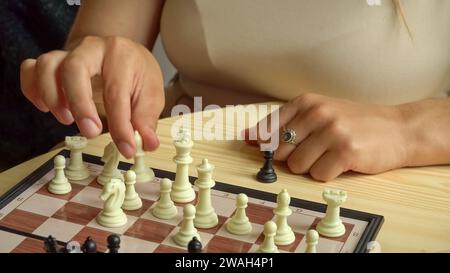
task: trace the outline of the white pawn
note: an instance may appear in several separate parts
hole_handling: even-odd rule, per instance
[[[181,246],[186,247],[193,237],[197,237],[198,240],[201,241],[200,237],[194,225],[194,221],[196,210],[193,204],[186,204],[183,210],[183,219],[181,227],[177,233],[173,238],[175,242],[176,243]]]
[[[277,253],[279,252],[277,247],[274,241],[274,238],[276,233],[277,227],[274,221],[269,221],[265,223],[264,228],[264,240],[257,251],[257,252],[268,253]]]
[[[284,189],[277,195],[277,207],[273,211],[276,216],[277,231],[275,237],[275,243],[278,245],[289,245],[295,241],[295,235],[291,228],[287,222],[287,217],[291,215],[293,211],[289,207],[290,201],[290,197],[286,189]]]
[[[317,231],[313,229],[309,230],[308,229],[306,236],[306,253],[315,253],[317,252],[316,247],[318,243],[319,235]]]
[[[342,222],[340,218],[340,205],[347,200],[347,192],[340,190],[335,190],[325,189],[322,195],[327,204],[326,214],[324,218],[321,219],[316,228],[317,232],[322,235],[328,237],[339,237],[345,234],[345,227]]]
[[[139,133],[136,130],[134,136],[136,144],[136,153],[134,159],[134,164],[131,168],[136,174],[136,182],[141,183],[149,182],[153,180],[155,176],[153,170],[146,165],[145,160],[145,154],[143,148],[143,143],[142,138]]]
[[[114,143],[115,142],[110,142],[106,147],[105,145],[103,157],[101,159],[103,163],[104,161],[104,166],[102,171],[101,173],[97,178],[97,182],[101,185],[103,185],[108,182],[113,178],[116,178],[123,179],[122,175],[118,168],[118,167],[120,160],[120,155],[118,150]]]
[[[156,217],[160,219],[164,219],[166,220],[174,218],[178,213],[177,209],[170,197],[171,188],[172,184],[171,180],[167,178],[163,178],[160,183],[160,197],[158,201],[152,210],[152,214]]]
[[[125,197],[125,186],[124,182],[119,179],[113,178],[108,182],[104,185],[103,190],[100,196],[101,200],[105,201],[103,209],[96,219],[99,224],[105,227],[113,228],[118,227],[124,226],[127,222],[127,218],[121,207],[122,207]]]
[[[87,143],[87,139],[85,137],[75,136],[69,136],[65,138],[65,143],[66,147],[70,150],[70,157],[67,168],[65,170],[66,177],[71,180],[83,180],[89,177],[90,173],[85,163],[84,165],[82,154],[82,150],[86,147]]]
[[[235,213],[230,220],[226,223],[226,228],[230,233],[238,235],[242,235],[249,234],[252,230],[252,226],[249,219],[246,215],[246,210],[248,202],[248,196],[243,193],[237,194],[236,203],[236,209]]]
[[[125,175],[125,184],[126,188],[125,195],[125,199],[122,208],[126,210],[136,210],[141,208],[142,206],[142,201],[135,189],[136,177],[136,175],[134,171],[130,170],[128,170]]]
[[[64,171],[66,159],[61,155],[59,155],[54,158],[55,177],[51,180],[51,181],[48,186],[48,191],[51,193],[61,195],[69,193],[72,189],[71,185],[67,178],[66,177]]]
[[[211,228],[215,227],[218,223],[218,217],[211,203],[211,188],[215,186],[215,182],[212,178],[212,173],[214,169],[213,165],[209,163],[207,159],[203,159],[202,164],[197,167],[198,174],[198,178],[195,182],[195,184],[199,189],[198,194],[198,198],[196,206],[196,212],[194,221],[195,227],[202,228]]]

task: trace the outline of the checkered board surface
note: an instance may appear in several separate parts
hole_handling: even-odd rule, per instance
[[[176,204],[179,212],[176,218],[169,220],[162,220],[154,217],[151,212],[159,195],[159,182],[161,178],[167,177],[173,180],[175,173],[155,170],[156,178],[152,182],[136,185],[136,189],[143,201],[143,207],[135,211],[125,211],[128,218],[126,226],[119,228],[105,228],[96,223],[95,219],[102,209],[103,203],[100,199],[101,187],[95,180],[102,170],[100,158],[85,154],[84,159],[91,173],[91,178],[80,181],[72,181],[72,192],[66,195],[55,195],[47,192],[47,184],[54,176],[53,163],[51,159],[0,199],[0,252],[43,252],[43,238],[52,235],[63,244],[73,240],[81,243],[90,235],[97,243],[98,251],[107,252],[106,237],[112,233],[121,234],[121,245],[120,252],[186,252],[186,249],[178,246],[172,240],[173,235],[178,231],[182,220],[182,212],[183,204]],[[263,240],[263,226],[265,222],[274,219],[273,209],[276,205],[276,195],[220,183],[218,182],[212,191],[212,203],[219,217],[219,225],[210,229],[198,229],[205,252],[255,252]],[[384,217],[357,211],[342,209],[341,214],[346,230],[346,234],[338,238],[319,237],[318,252],[365,252],[367,243],[375,239]],[[315,227],[324,215],[325,205],[292,198],[291,207],[293,214],[287,219],[296,236],[296,241],[290,245],[279,247],[280,252],[305,252],[305,236],[307,230]],[[231,234],[225,229],[225,224],[234,213],[236,195],[242,192],[249,196],[247,214],[253,226],[252,234],[241,236]],[[128,171],[130,164],[121,162],[118,168]],[[62,151],[61,154],[68,157],[68,151]]]

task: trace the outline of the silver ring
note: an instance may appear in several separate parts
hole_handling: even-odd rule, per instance
[[[283,142],[295,145],[297,145],[296,140],[296,131],[291,128],[284,128],[282,134],[282,140]]]

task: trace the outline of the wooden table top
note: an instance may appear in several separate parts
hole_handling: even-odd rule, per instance
[[[215,180],[274,193],[280,192],[283,188],[287,188],[292,197],[323,203],[321,195],[324,188],[328,187],[342,189],[348,191],[348,198],[343,207],[383,215],[386,219],[376,240],[382,245],[382,252],[450,252],[450,166],[438,166],[415,168],[406,168],[375,175],[345,174],[330,182],[324,183],[314,181],[305,176],[293,175],[282,165],[276,165],[278,181],[272,184],[263,184],[256,181],[253,177],[262,165],[263,161],[262,156],[258,148],[249,146],[242,141],[235,140],[223,141],[216,141],[196,140],[191,155],[195,159],[190,169],[190,175],[197,176],[195,166],[201,163],[202,158],[208,158],[210,162],[216,166],[213,176]],[[175,171],[175,163],[171,160],[175,153],[170,132],[176,118],[160,119],[157,132],[161,143],[159,150],[147,154],[146,159],[151,167],[167,170]],[[55,150],[35,158],[6,171],[0,174],[0,194],[4,193],[46,161],[54,156],[60,150]],[[109,134],[104,134],[90,141],[84,152],[95,155],[101,156],[104,148],[111,140]],[[202,118],[202,113],[198,113],[193,116]],[[224,130],[231,130],[227,126]]]

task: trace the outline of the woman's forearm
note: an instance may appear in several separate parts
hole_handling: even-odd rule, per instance
[[[406,133],[408,156],[406,166],[419,166],[443,164],[450,164],[450,99],[446,98],[444,99],[429,99],[417,102],[403,104],[398,106],[403,116]]]
[[[66,43],[66,48],[71,49],[75,47],[81,39],[87,36],[98,36],[102,37],[113,36],[119,36],[127,38],[144,45],[148,48],[152,49],[159,32],[159,23],[164,0],[129,0],[125,1],[121,0],[84,0],[82,3]]]

